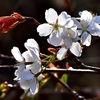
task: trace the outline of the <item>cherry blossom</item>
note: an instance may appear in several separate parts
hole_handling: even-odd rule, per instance
[[[82,27],[79,27],[79,30],[83,30],[80,32],[83,32],[79,34],[81,34],[81,41],[83,45],[90,46],[91,42],[92,35],[93,36],[99,36],[100,38],[100,27],[98,19],[100,18],[99,16],[97,16],[93,17],[92,13],[86,10],[85,10],[81,12],[79,12],[79,15],[82,17],[79,18],[80,22],[80,26]]]
[[[70,50],[72,54],[73,54],[78,57],[80,57],[82,53],[82,49],[79,43],[77,42],[73,42],[71,46],[69,47],[71,48],[67,48],[64,46],[63,45],[57,53],[57,59],[60,60],[64,59],[65,55],[66,55],[68,50]]]
[[[55,46],[59,46],[63,43],[62,42],[61,34],[64,32],[63,29],[67,21],[67,20],[71,19],[70,15],[69,15],[64,11],[60,13],[62,14],[58,15],[57,13],[54,9],[50,8],[51,9],[46,10],[45,14],[45,18],[48,23],[40,24],[37,28],[37,32],[39,32],[39,35],[42,36],[46,36],[50,35],[48,39],[47,38],[48,43],[49,43]]]
[[[37,76],[35,76],[37,73],[41,71],[41,64],[39,54],[39,47],[37,43],[34,39],[28,39],[27,42],[24,43],[25,46],[27,50],[21,54],[18,48],[17,47],[13,47],[13,49],[11,51],[15,59],[20,63],[17,70],[16,69],[15,74],[17,77],[15,79],[16,81],[17,79],[20,85],[23,89],[30,89],[30,91],[31,91],[33,95],[37,93],[38,91],[38,85],[40,84],[37,82],[43,78],[43,75],[41,74]]]

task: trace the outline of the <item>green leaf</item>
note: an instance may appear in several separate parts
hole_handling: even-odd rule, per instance
[[[60,80],[66,84],[67,84],[68,76],[67,74],[63,74],[60,79]],[[58,81],[56,88],[56,90],[64,90],[65,89]]]
[[[62,80],[60,81],[64,81],[62,82],[67,83],[68,77],[68,75],[67,74],[63,74],[60,79]]]

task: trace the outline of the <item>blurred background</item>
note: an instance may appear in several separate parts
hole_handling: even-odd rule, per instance
[[[23,16],[32,17],[34,18],[41,23],[47,22],[45,20],[45,16],[44,14],[46,9],[50,8],[54,8],[58,13],[58,14],[63,11],[65,11],[72,16],[75,17],[79,16],[78,13],[80,11],[87,10],[92,12],[98,15],[100,15],[100,0],[0,0],[0,16],[8,16],[14,12],[17,12]],[[12,30],[5,34],[4,34],[0,32],[0,54],[9,55],[7,56],[12,56],[11,54],[11,50],[13,46],[18,46],[22,53],[23,52],[26,50],[23,44],[24,44],[25,41],[30,38],[34,38],[39,44],[40,48],[40,51],[43,53],[49,54],[49,52],[47,50],[48,47],[52,47],[52,46],[48,44],[46,38],[44,37],[41,38],[36,31],[36,25],[29,23],[25,23],[27,22],[20,24]],[[92,100],[100,100],[100,75],[86,74],[82,75],[69,75],[68,78],[68,83],[72,88],[77,90],[80,93],[88,98],[95,98]],[[78,58],[87,65],[91,65],[95,66],[100,67],[100,38],[98,37],[93,37],[91,46],[90,47],[86,47],[83,53],[82,57]],[[48,80],[50,81],[44,87],[40,93],[39,98],[39,100],[56,100],[54,99],[61,100],[73,100],[71,99],[67,99],[70,98],[70,94],[66,93],[66,91],[64,92],[58,91],[60,92],[56,92],[55,93],[54,88],[56,84],[52,80]],[[13,81],[14,75],[14,69],[3,69],[5,70],[0,70],[0,83],[7,81],[12,84],[16,83]],[[0,65],[11,65],[15,64],[15,60],[4,58],[0,57]],[[71,63],[73,67],[74,65],[74,68],[78,68],[77,67],[72,61]],[[10,100],[18,100],[18,98],[16,99],[9,99]],[[9,100],[7,98],[3,100]],[[66,62],[64,61],[63,63],[65,64]],[[19,91],[18,89],[17,94]]]

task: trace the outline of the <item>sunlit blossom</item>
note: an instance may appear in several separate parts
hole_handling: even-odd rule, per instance
[[[46,36],[50,35],[48,39],[47,38],[48,43],[49,43],[55,46],[59,46],[63,43],[62,42],[61,34],[64,32],[63,29],[68,19],[69,20],[71,18],[70,15],[69,15],[64,11],[60,13],[62,14],[58,15],[57,13],[54,9],[50,8],[51,9],[46,10],[45,14],[45,18],[48,23],[46,23],[42,24],[37,27],[37,32],[39,32],[39,35],[42,36]]]
[[[43,75],[41,74],[37,76],[35,76],[41,69],[41,64],[39,54],[39,47],[37,43],[34,39],[28,39],[26,43],[25,41],[25,44],[24,44],[27,50],[23,53],[21,54],[18,48],[17,47],[13,47],[13,49],[11,51],[14,57],[19,63],[18,69],[15,71],[15,75],[18,76],[14,79],[17,80],[18,80],[20,84],[20,86],[24,89],[30,89],[33,95],[34,94],[38,92],[38,80],[41,80],[43,77]]]
[[[100,21],[97,20],[100,18],[99,16],[96,16],[94,17],[91,12],[90,12],[86,10],[85,10],[81,12],[79,12],[79,15],[82,17],[79,18],[80,22],[80,26],[82,27],[79,27],[79,30],[82,30],[80,36],[81,34],[81,41],[83,45],[90,46],[91,42],[92,35],[93,36],[100,36],[100,27],[99,23]]]
[[[60,60],[64,59],[66,55],[68,50],[70,50],[72,54],[78,57],[80,57],[82,54],[82,50],[81,45],[77,42],[73,42],[71,46],[69,47],[71,48],[67,48],[64,46],[63,45],[57,53],[57,59]]]

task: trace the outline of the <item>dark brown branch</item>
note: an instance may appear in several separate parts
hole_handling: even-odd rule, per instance
[[[54,78],[63,86],[72,94],[72,96],[76,98],[76,100],[87,100],[82,96],[80,96],[77,92],[72,89],[66,84],[63,82],[58,78],[53,75],[54,74],[48,73]]]

